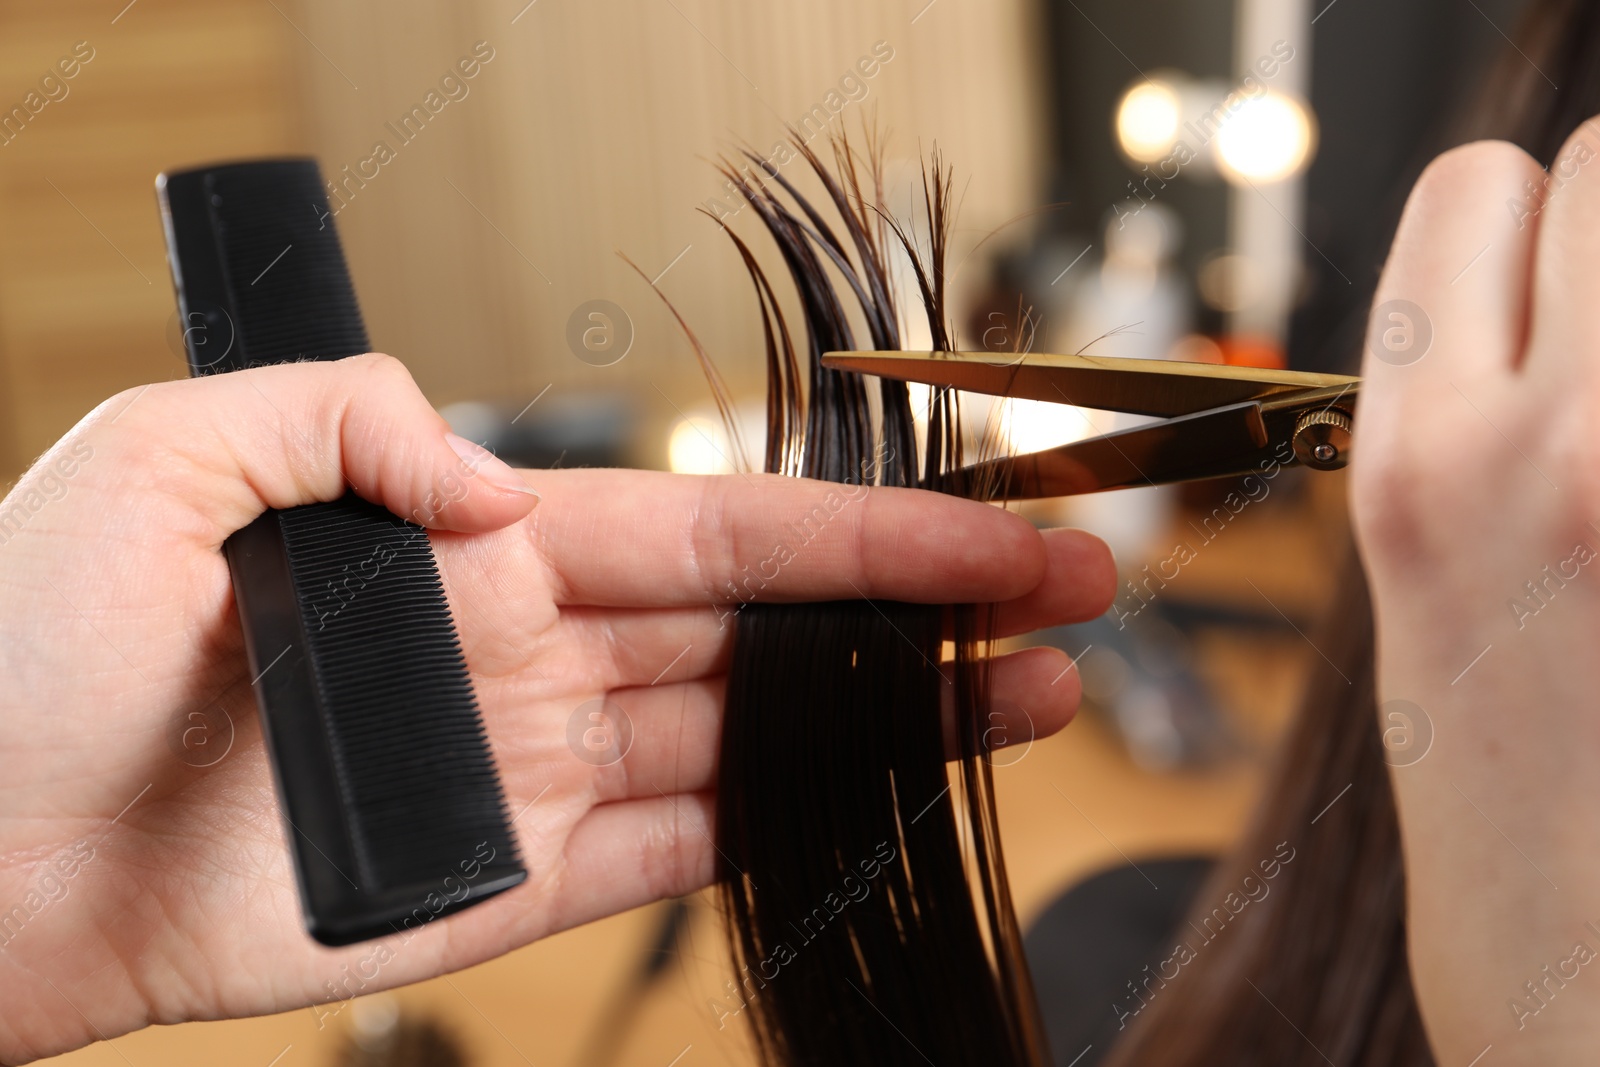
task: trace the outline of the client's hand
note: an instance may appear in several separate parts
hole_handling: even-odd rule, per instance
[[[1422,1013],[1440,1064],[1591,1064],[1600,1043],[1600,720],[1600,242],[1600,129],[1591,121],[1569,141],[1549,174],[1509,143],[1480,143],[1453,151],[1432,164],[1411,196],[1377,297],[1369,338],[1352,486],[1357,530],[1375,596],[1382,727],[1388,736],[1407,865],[1411,967]]]
[[[712,875],[712,789],[731,614],[739,602],[868,597],[930,602],[999,601],[1008,633],[1095,616],[1109,604],[1114,577],[1106,547],[1078,531],[1039,532],[998,508],[907,490],[859,490],[767,476],[696,478],[604,469],[519,473],[455,438],[395,360],[369,355],[336,363],[290,365],[151,386],[109,400],[39,460],[0,506],[0,1062],[14,1064],[154,1023],[255,1014],[348,997],[467,966],[564,928],[705,885]],[[305,935],[257,722],[222,542],[263,510],[338,498],[346,484],[399,514],[427,519],[531,876],[528,883],[464,914],[427,925],[402,945],[322,949]],[[997,694],[1029,710],[1039,733],[1055,732],[1071,718],[1079,687],[1064,654],[1039,648],[1003,658],[995,671]],[[612,699],[632,720],[632,748],[611,766],[569,742],[569,724],[598,698]]]

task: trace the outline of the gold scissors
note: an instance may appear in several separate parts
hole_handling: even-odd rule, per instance
[[[1318,470],[1338,470],[1347,464],[1360,379],[1350,376],[1159,360],[1040,353],[861,351],[825,353],[822,364],[829,368],[1001,396],[1158,417],[1155,422],[1008,459],[988,461],[967,469],[973,473],[994,466],[1007,497],[1021,499],[1075,495],[1112,489],[1246,475],[1296,463]]]

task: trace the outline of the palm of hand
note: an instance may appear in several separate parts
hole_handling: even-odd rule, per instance
[[[6,716],[0,758],[22,771],[10,780],[8,810],[29,815],[8,834],[0,900],[16,905],[0,921],[4,968],[14,959],[49,960],[39,1018],[57,1018],[70,1032],[48,1035],[45,1044],[69,1046],[151,1022],[260,1012],[312,1001],[336,999],[469,964],[607,911],[693,888],[710,876],[703,851],[684,841],[706,830],[707,804],[703,796],[681,796],[672,760],[635,759],[632,775],[606,753],[574,752],[566,735],[574,712],[638,677],[650,650],[598,657],[591,637],[618,624],[602,610],[559,611],[528,521],[487,536],[433,535],[531,878],[510,897],[393,944],[375,960],[371,944],[333,952],[315,944],[301,930],[297,896],[257,721],[226,564],[214,545],[169,533],[194,520],[174,506],[148,509],[109,555],[7,590],[11,617],[33,620],[43,639],[25,647],[57,651],[26,663],[19,706],[41,708],[60,678],[75,677],[74,700],[45,717]],[[715,698],[715,680],[676,684],[668,679],[704,673],[712,657],[694,648],[697,631],[717,628],[710,610],[678,612],[650,627],[649,643],[681,641],[639,685],[670,669],[644,701],[617,696],[643,722],[679,708],[690,736]],[[582,873],[596,865],[617,868],[611,903],[566,893],[574,861]],[[689,789],[704,789],[709,765],[684,767]],[[144,561],[136,574],[114,574],[118,558]],[[601,826],[574,833],[596,815]],[[41,525],[69,517],[40,514]]]

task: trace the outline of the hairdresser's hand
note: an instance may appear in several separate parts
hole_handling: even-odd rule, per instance
[[[1590,122],[1561,151],[1546,203],[1546,172],[1517,148],[1497,142],[1453,150],[1432,165],[1412,194],[1378,293],[1373,329],[1396,331],[1368,348],[1353,483],[1355,520],[1377,607],[1381,726],[1388,734],[1407,862],[1412,974],[1439,1063],[1472,1064],[1492,1044],[1481,1064],[1594,1064],[1600,1043],[1600,646],[1600,164],[1600,127]],[[1433,335],[1425,355],[1418,356],[1424,323]]]
[[[704,479],[624,471],[515,472],[467,445],[467,463],[400,364],[382,356],[297,365],[150,386],[109,400],[41,459],[0,506],[0,1062],[17,1063],[154,1023],[259,1013],[336,1000],[464,967],[564,928],[707,884],[712,874],[711,789],[734,592],[770,601],[865,596],[927,601],[1008,601],[1002,624],[1010,632],[1096,615],[1108,605],[1113,577],[1105,546],[1077,532],[1040,535],[1019,518],[988,506],[903,490],[842,491],[842,487],[760,476]],[[337,498],[347,481],[366,497],[428,522],[532,877],[527,884],[464,914],[424,927],[407,943],[324,950],[305,936],[260,736],[221,542],[263,510]],[[1041,734],[1061,728],[1076,705],[1077,680],[1060,652],[1033,649],[1001,661],[997,691],[1029,710]],[[586,703],[607,697],[631,716],[633,744],[622,762],[599,767],[568,743],[569,725]]]

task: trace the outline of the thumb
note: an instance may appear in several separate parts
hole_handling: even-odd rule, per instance
[[[510,467],[484,449],[449,432],[448,424],[429,404],[403,365],[387,355],[370,354],[343,359],[282,364],[153,385],[113,397],[86,420],[86,430],[122,458],[120,474],[135,484],[153,478],[156,487],[178,495],[216,524],[219,539],[246,525],[267,508],[284,508],[337,499],[350,487],[362,497],[428,528],[469,532],[498,529],[526,516],[538,502],[538,494]]]

